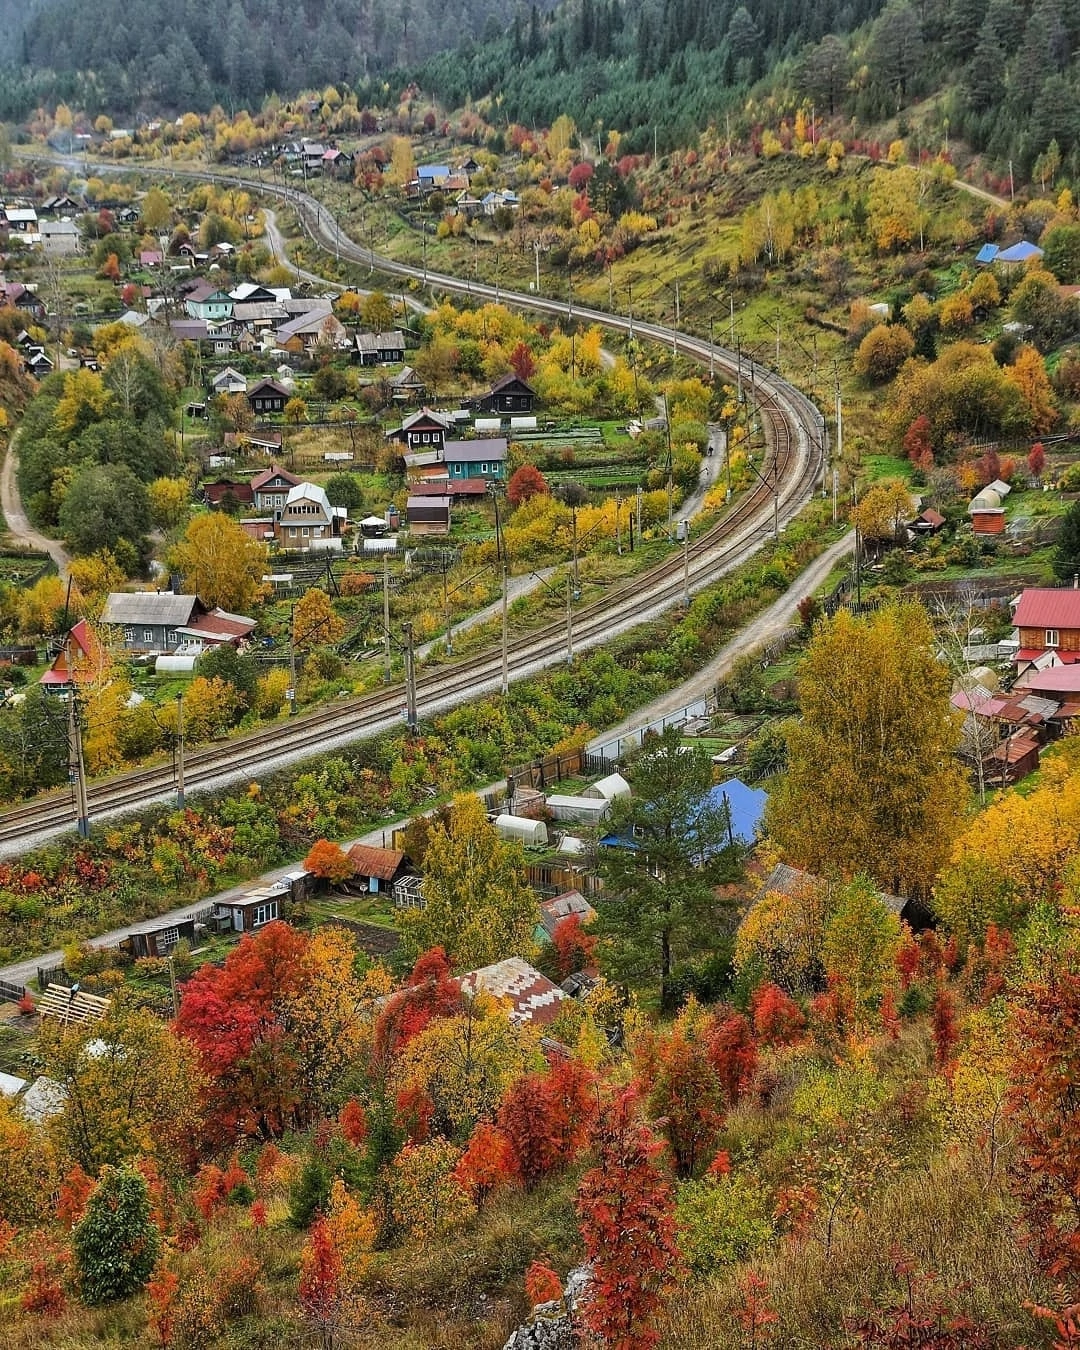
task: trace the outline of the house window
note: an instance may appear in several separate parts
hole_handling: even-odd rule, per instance
[[[289,534],[290,538],[296,538],[297,534],[297,527],[289,527]]]
[[[144,629],[143,634],[143,641],[146,643],[152,643],[154,639],[153,629]]]
[[[124,632],[124,639],[125,643],[130,644],[134,643],[135,639],[135,631],[133,627],[125,627]]]
[[[159,952],[166,952],[172,949],[178,943],[180,938],[179,929],[176,927],[171,927],[162,931],[159,935],[156,944]]]
[[[1059,630],[1055,628],[1047,628],[1045,631],[1045,646],[1048,648],[1055,648],[1059,646]]]
[[[430,435],[427,431],[422,434],[422,441],[424,444],[428,444],[430,440]]]
[[[273,920],[277,917],[277,901],[271,901],[255,907],[253,917],[253,927],[259,927]]]
[[[178,641],[178,633],[174,630],[170,630],[167,637],[167,645],[172,646],[176,645]]]
[[[308,537],[310,532],[308,526],[303,526],[301,532],[303,537]]]
[[[486,474],[488,471],[488,464],[485,462],[480,464],[480,470],[482,474]]]

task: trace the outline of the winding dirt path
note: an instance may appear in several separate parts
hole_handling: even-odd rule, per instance
[[[12,439],[0,469],[0,506],[6,523],[10,543],[14,546],[31,548],[49,554],[55,561],[61,580],[66,578],[71,557],[58,541],[47,538],[31,525],[23,507],[17,484],[17,444],[18,438],[17,433]]]

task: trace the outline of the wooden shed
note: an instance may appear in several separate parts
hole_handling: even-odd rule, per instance
[[[446,535],[450,533],[451,519],[451,498],[447,496],[409,496],[406,505],[406,517],[409,530],[415,535]]]

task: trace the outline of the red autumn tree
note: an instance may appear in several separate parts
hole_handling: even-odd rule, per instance
[[[95,1188],[96,1184],[77,1163],[66,1175],[60,1185],[56,1213],[62,1225],[70,1231],[83,1216],[89,1196]]]
[[[906,992],[918,974],[922,955],[921,948],[908,927],[903,925],[901,941],[896,953],[895,962],[900,981],[901,992]]]
[[[225,1144],[243,1133],[275,1138],[294,1122],[301,1095],[296,1078],[297,1059],[276,1011],[278,1002],[298,992],[302,979],[301,961],[309,940],[286,924],[275,921],[252,936],[245,936],[220,968],[207,963],[185,985],[175,1025],[176,1031],[195,1045],[210,1083],[205,1102],[209,1142]]]
[[[376,1062],[384,1065],[428,1025],[434,1018],[450,1016],[462,1010],[461,986],[451,977],[450,964],[442,947],[435,947],[419,956],[403,987],[388,999],[376,1024],[374,1039],[374,1055]]]
[[[525,1276],[525,1285],[526,1293],[533,1307],[546,1303],[560,1301],[563,1296],[563,1284],[556,1271],[542,1261],[534,1260],[527,1269]]]
[[[301,1255],[301,1270],[298,1290],[300,1307],[305,1319],[320,1335],[327,1350],[333,1346],[333,1334],[343,1293],[343,1263],[326,1218],[319,1218],[313,1225]]]
[[[363,1148],[367,1141],[369,1131],[366,1116],[363,1108],[356,1098],[350,1098],[341,1109],[338,1120],[344,1138],[355,1148]]]
[[[655,1160],[662,1146],[641,1122],[633,1094],[624,1094],[600,1117],[594,1135],[598,1163],[581,1178],[576,1201],[582,1235],[592,1274],[583,1309],[585,1325],[606,1345],[621,1350],[648,1350],[659,1342],[653,1324],[679,1271],[673,1188]]]
[[[1032,446],[1027,457],[1027,466],[1032,478],[1041,479],[1045,464],[1045,451],[1042,442],[1036,442]]]
[[[172,1344],[176,1317],[176,1306],[180,1280],[176,1273],[159,1264],[147,1285],[146,1292],[149,1324],[156,1336],[159,1344],[164,1347]]]
[[[304,868],[320,879],[328,882],[334,886],[338,886],[354,875],[354,865],[345,852],[337,844],[325,839],[319,839],[314,843],[304,861]]]
[[[534,464],[524,463],[514,472],[507,485],[507,498],[511,506],[516,507],[538,495],[547,495],[549,491],[547,482],[541,471]]]
[[[854,1335],[856,1344],[874,1350],[910,1350],[914,1347],[923,1347],[927,1350],[987,1350],[994,1343],[985,1329],[954,1310],[955,1292],[944,1288],[935,1273],[921,1271],[912,1259],[895,1250],[892,1254],[892,1267],[903,1289],[900,1299],[861,1318],[845,1320],[847,1327]]]
[[[579,192],[586,186],[593,176],[594,170],[592,165],[586,162],[580,162],[571,169],[568,178],[569,185],[575,192]]]
[[[767,1045],[786,1045],[796,1041],[805,1027],[806,1019],[799,1005],[774,983],[758,986],[751,995],[751,1011],[755,1033],[759,1041]]]
[[[896,1040],[900,1033],[900,1021],[894,993],[891,987],[887,987],[883,993],[880,1009],[880,1017],[882,1029],[891,1040]]]
[[[1011,1169],[1014,1189],[1021,1202],[1032,1246],[1043,1270],[1067,1289],[1075,1289],[1080,1278],[1080,1218],[1076,1202],[1080,1191],[1080,1120],[1076,1108],[1076,1085],[1080,1080],[1080,974],[1061,970],[1050,980],[1021,987],[1013,1020],[1013,1047],[1007,1108],[1016,1129],[1016,1150]]]
[[[659,1122],[669,1145],[677,1176],[684,1179],[693,1175],[700,1161],[715,1148],[717,1135],[723,1120],[724,1087],[710,1057],[708,1044],[693,1029],[678,1022],[669,1034],[657,1040],[654,1052],[654,1071],[648,1103],[649,1114]]]
[[[749,1271],[739,1279],[740,1304],[737,1310],[737,1318],[748,1338],[750,1350],[755,1350],[764,1343],[769,1328],[777,1322],[778,1318],[769,1301],[767,1282],[753,1271]]]
[[[552,941],[556,954],[556,968],[560,980],[566,979],[569,975],[579,971],[594,969],[597,940],[595,936],[587,932],[582,923],[580,915],[571,914],[558,922],[552,934]]]
[[[120,281],[120,268],[118,258],[115,253],[110,253],[102,264],[99,269],[98,276],[103,279],[116,283]]]
[[[903,448],[912,464],[920,465],[928,454],[932,461],[931,424],[927,415],[923,414],[916,417],[909,426],[903,438]]]
[[[529,347],[522,341],[518,341],[508,357],[512,369],[519,379],[527,382],[535,373],[537,367],[535,359]]]
[[[477,1208],[481,1208],[489,1195],[496,1189],[517,1180],[517,1162],[513,1146],[507,1136],[496,1126],[486,1121],[480,1121],[474,1128],[467,1147],[456,1165],[454,1174],[460,1186],[469,1194]]]
[[[750,1023],[743,1014],[732,1013],[715,1018],[707,1033],[709,1056],[722,1084],[728,1104],[735,1105],[750,1088],[757,1071],[758,1055]]]
[[[931,1026],[936,1065],[941,1072],[948,1073],[960,1037],[957,1025],[956,1002],[954,994],[945,982],[940,981],[937,988],[932,1009]]]
[[[547,1072],[524,1075],[513,1084],[500,1107],[497,1124],[512,1145],[518,1170],[527,1189],[531,1189],[541,1178],[573,1161],[586,1142],[590,1124],[595,1113],[595,1075],[574,1060],[559,1060]]]

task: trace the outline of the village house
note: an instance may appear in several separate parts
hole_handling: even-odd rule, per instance
[[[281,917],[281,905],[289,896],[288,890],[278,883],[246,893],[238,897],[213,902],[213,917],[219,929],[243,933],[255,931]]]
[[[391,377],[388,382],[393,400],[402,403],[416,401],[423,395],[426,387],[423,380],[411,366],[405,366],[402,370]]]
[[[556,928],[566,919],[576,917],[584,927],[596,920],[597,912],[579,890],[570,890],[540,902],[540,920],[534,932],[535,940],[541,944],[553,942]]]
[[[81,251],[81,237],[78,227],[70,220],[47,221],[41,221],[40,232],[42,246],[47,256],[73,256]]]
[[[471,998],[482,992],[500,1001],[506,1007],[509,1019],[514,1024],[538,1027],[550,1026],[557,1018],[567,996],[560,988],[521,958],[511,957],[494,964],[472,971],[460,977],[459,983],[463,994]]]
[[[443,456],[449,480],[472,479],[490,481],[500,481],[504,479],[508,446],[505,438],[492,437],[476,440],[446,442],[443,448]]]
[[[196,596],[149,592],[121,592],[109,594],[100,621],[126,652],[173,652],[178,647],[208,649],[223,645],[238,646],[246,642],[257,623],[255,619],[230,613],[219,608],[208,610]]]
[[[449,419],[425,406],[402,422],[400,427],[386,433],[386,438],[403,443],[408,451],[442,451],[451,425]]]
[[[192,319],[201,320],[205,322],[231,320],[233,316],[234,301],[230,295],[210,282],[204,281],[199,283],[185,295],[184,303],[186,312]]]
[[[41,677],[39,683],[49,692],[65,693],[72,685],[87,683],[97,677],[102,671],[106,656],[87,621],[83,618],[70,629],[48,669]]]
[[[210,381],[210,393],[215,396],[227,396],[247,393],[247,382],[244,375],[231,366],[227,366],[213,375]]]
[[[8,307],[18,309],[29,315],[39,322],[45,319],[47,315],[46,306],[33,289],[18,281],[0,281],[0,307]]]
[[[272,378],[264,378],[247,392],[248,403],[254,413],[266,415],[283,413],[286,404],[291,396],[288,390]]]
[[[203,486],[202,493],[204,503],[213,509],[223,509],[227,511],[254,508],[254,496],[250,480],[221,479]]]
[[[300,482],[291,488],[279,513],[275,516],[274,533],[279,546],[285,549],[305,551],[316,549],[338,551],[342,549],[341,536],[347,523],[347,507],[331,505],[322,487],[308,482]]]
[[[396,884],[407,875],[411,875],[413,870],[403,851],[359,844],[355,844],[347,850],[347,856],[353,864],[354,872],[349,884],[354,889],[358,888],[372,894],[393,894]]]
[[[492,413],[519,413],[532,414],[536,400],[535,391],[523,380],[516,375],[511,373],[500,378],[492,385],[491,390],[477,402],[477,410]]]
[[[254,500],[255,509],[262,512],[279,512],[284,508],[289,492],[301,482],[299,478],[277,464],[273,464],[267,469],[262,471],[253,478],[250,484]]]
[[[448,535],[451,527],[451,498],[447,495],[410,495],[407,500],[406,509],[407,526],[411,533],[418,535]]]
[[[398,329],[391,332],[355,334],[355,345],[360,366],[371,366],[381,364],[393,364],[404,361],[405,353],[405,343],[404,336]]]
[[[349,348],[352,343],[342,323],[331,313],[320,310],[297,315],[278,327],[274,336],[276,346],[282,350],[296,354],[322,347],[327,347],[342,350]]]
[[[1017,667],[1019,683],[1027,668],[1044,669],[1050,666],[1069,665],[1080,660],[1080,589],[1074,588],[1026,588],[1015,605],[1013,616],[1014,629],[1013,640],[1016,650],[1013,660]]]

